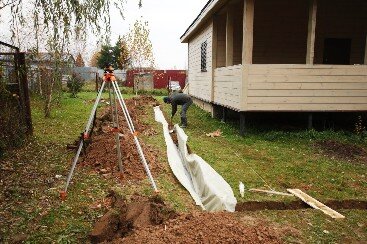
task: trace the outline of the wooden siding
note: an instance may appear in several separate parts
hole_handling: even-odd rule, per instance
[[[228,107],[235,110],[240,110],[241,102],[240,104],[241,99],[242,85],[242,65],[234,65],[236,66],[217,68],[214,72],[214,103]]]
[[[350,64],[364,64],[364,59],[367,30],[367,0],[320,0],[318,2],[316,31],[315,54],[315,64],[323,64],[324,44],[325,38],[352,38]]]
[[[309,1],[305,0],[278,0],[274,1],[264,0],[256,0],[254,8],[254,32],[253,63],[256,64],[302,64],[306,63],[307,43],[308,23],[309,5]]]
[[[224,67],[226,64],[226,16],[224,13],[223,15],[219,15],[214,18],[216,18],[217,28],[217,45],[216,43],[217,53],[216,66],[214,67]]]
[[[307,65],[247,65],[248,75],[245,82],[248,90],[246,99],[247,105],[243,104],[242,107],[244,111],[355,111],[367,111],[367,66],[363,65],[359,66]]]
[[[190,83],[189,90],[189,94],[197,98],[201,99],[205,101],[211,101],[212,86],[212,43],[213,23],[211,22],[205,26],[196,37],[189,41],[189,66],[188,79]],[[207,53],[206,57],[207,65],[206,64],[207,71],[202,73],[201,68],[201,45],[205,40],[207,43]]]

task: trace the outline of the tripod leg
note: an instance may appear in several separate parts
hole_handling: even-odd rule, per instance
[[[118,129],[119,128],[118,119],[118,114],[116,100],[116,96],[114,92],[112,93],[111,90],[111,86],[109,83],[109,90],[110,100],[111,112],[113,121],[113,125],[115,129]],[[115,138],[117,151],[118,163],[119,170],[122,174],[123,172],[122,157],[121,150],[121,146],[120,142],[119,131],[115,131]],[[113,98],[112,100],[112,95],[113,93]]]
[[[113,109],[113,104],[111,90],[111,83],[109,83],[108,86],[109,92],[110,108],[110,112],[112,119],[113,123],[115,121],[115,117],[114,117],[115,115]]]
[[[103,82],[99,92],[97,96],[96,100],[93,107],[88,121],[85,129],[85,133],[87,133],[88,135],[93,119],[93,118],[97,109],[97,107],[99,103],[105,86],[105,82]]]
[[[126,106],[120,93],[118,87],[114,81],[113,84],[114,90],[118,98],[118,100],[126,118],[126,120],[131,122],[131,126],[129,122],[128,123],[130,130],[133,135],[135,144],[137,148],[140,158],[145,169],[147,175],[155,192],[159,191],[158,190],[157,187],[153,178],[147,162],[142,149],[139,141],[133,128],[133,126],[132,121]]]
[[[75,156],[74,159],[71,170],[70,170],[65,187],[64,191],[66,194],[69,185],[75,168],[80,155],[81,151],[83,147],[83,140],[80,140],[80,142],[79,147]]]
[[[115,90],[121,106],[123,111],[127,111],[127,112],[124,112],[125,118],[126,118],[128,122],[130,127],[131,127],[132,131],[135,131],[135,129],[131,118],[129,114],[128,115],[128,111],[127,107],[120,90],[117,83],[115,82],[113,82],[113,86]]]
[[[59,193],[62,197],[66,197],[66,193],[72,177],[74,171],[84,144],[83,141],[84,140],[81,140],[79,146],[79,147],[73,161],[71,170],[70,170],[65,187],[64,192]],[[93,107],[90,115],[85,129],[84,134],[88,135],[91,124],[95,115],[96,110],[101,98],[105,84],[105,82],[103,82]]]

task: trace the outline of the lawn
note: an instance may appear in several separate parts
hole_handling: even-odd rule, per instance
[[[92,92],[81,92],[77,98],[70,98],[68,94],[64,94],[59,105],[53,108],[52,117],[48,119],[43,118],[41,101],[35,98],[32,102],[32,112],[34,127],[34,136],[21,148],[9,152],[1,160],[1,187],[3,192],[0,203],[0,242],[7,242],[11,240],[27,240],[27,242],[85,242],[94,222],[106,212],[105,199],[110,188],[121,185],[115,180],[102,177],[89,168],[77,168],[69,191],[68,200],[61,202],[58,195],[64,184],[74,153],[66,150],[65,145],[77,139],[84,127],[96,94]],[[295,198],[275,196],[246,192],[244,199],[240,198],[237,185],[241,180],[247,188],[263,188],[266,184],[279,191],[284,191],[288,188],[298,188],[322,201],[330,199],[354,199],[367,200],[367,164],[333,159],[325,156],[317,151],[313,145],[315,141],[329,139],[361,145],[366,148],[366,143],[351,133],[326,131],[322,132],[311,131],[295,132],[268,131],[263,133],[253,129],[244,137],[240,137],[236,126],[222,123],[211,118],[209,114],[192,105],[188,113],[189,127],[185,130],[189,137],[189,145],[192,150],[206,160],[231,186],[239,202],[258,200],[290,201]],[[245,216],[259,217],[278,226],[287,226],[298,234],[286,236],[285,241],[316,242],[362,242],[367,240],[366,210],[340,210],[346,216],[346,220],[336,221],[315,210],[308,210],[243,212],[235,214],[241,219]],[[146,143],[152,145],[161,151],[160,160],[165,166],[165,171],[156,178],[162,196],[178,211],[189,211],[194,208],[192,200],[175,179],[168,167],[163,136],[159,134],[140,138]],[[144,180],[140,185],[126,184],[122,189],[126,195],[136,192],[148,195],[151,191],[148,180]],[[153,111],[151,108],[143,119],[157,131],[161,131],[161,125],[154,121]],[[218,129],[224,133],[221,137],[212,138],[205,135]],[[170,113],[169,106],[163,105],[165,112]],[[179,121],[176,115],[175,122]]]

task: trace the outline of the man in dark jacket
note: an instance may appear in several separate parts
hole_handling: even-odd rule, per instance
[[[181,125],[179,125],[183,128],[186,128],[187,126],[187,119],[186,114],[187,110],[189,107],[193,102],[192,98],[188,95],[183,93],[175,93],[168,97],[164,97],[163,99],[165,103],[173,105],[172,106],[172,111],[171,122],[173,117],[176,114],[178,105],[182,105],[181,116]]]

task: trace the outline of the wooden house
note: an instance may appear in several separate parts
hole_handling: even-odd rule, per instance
[[[188,43],[188,51],[189,63],[188,68],[189,94],[195,98],[197,104],[214,113],[215,108],[225,108],[240,112],[241,132],[243,133],[246,114],[252,112],[307,112],[311,117],[313,112],[336,112],[367,111],[367,1],[363,0],[210,0],[181,37],[181,42]]]

